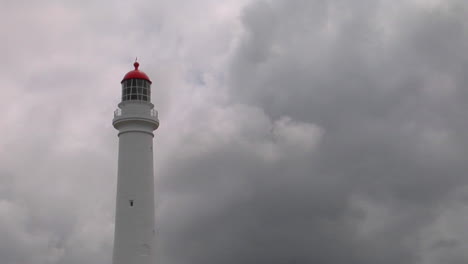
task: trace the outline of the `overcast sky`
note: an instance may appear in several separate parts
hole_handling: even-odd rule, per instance
[[[112,252],[118,145],[117,131],[110,125],[120,97],[120,81],[138,55],[142,70],[153,80],[152,101],[159,112],[161,124],[154,139],[156,189],[157,249],[158,264],[396,264],[460,264],[468,261],[468,0],[220,0],[56,1],[1,0],[0,87],[0,264],[110,264]]]

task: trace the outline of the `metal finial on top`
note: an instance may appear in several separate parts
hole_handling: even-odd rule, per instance
[[[135,70],[138,70],[139,64],[137,61],[137,56],[134,63]]]

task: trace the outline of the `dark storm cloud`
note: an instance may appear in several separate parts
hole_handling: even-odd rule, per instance
[[[230,94],[233,101],[264,109],[265,119],[276,120],[288,115],[294,122],[310,125],[322,131],[311,151],[276,146],[282,155],[269,163],[255,152],[263,143],[280,144],[274,137],[274,124],[260,123],[270,127],[255,137],[241,134],[239,140],[227,140],[195,157],[176,159],[177,169],[167,172],[162,183],[163,195],[179,196],[171,206],[177,222],[162,215],[161,254],[169,259],[163,262],[184,263],[422,263],[439,263],[452,258],[454,262],[468,258],[462,251],[447,251],[443,245],[467,247],[466,242],[444,243],[444,236],[457,236],[452,230],[439,234],[433,234],[439,227],[437,221],[457,199],[452,194],[466,188],[466,153],[468,128],[463,113],[468,112],[466,104],[467,37],[466,4],[461,1],[445,1],[434,6],[400,1],[263,1],[247,7],[242,18],[245,31],[233,56],[230,74]],[[256,118],[246,113],[244,119],[231,120],[239,131],[233,135],[226,133],[226,137],[239,136],[243,123]]]
[[[153,101],[160,112],[161,125],[155,136],[155,168],[157,197],[158,263],[177,264],[194,263],[399,263],[408,264],[463,263],[467,261],[468,233],[466,228],[468,192],[466,183],[468,128],[465,115],[468,83],[466,2],[454,0],[438,1],[311,0],[245,1],[145,1],[108,3],[51,1],[38,6],[10,1],[0,13],[9,23],[0,24],[9,41],[0,45],[5,64],[0,67],[4,102],[0,104],[2,136],[0,140],[0,258],[1,264],[110,263],[115,191],[117,139],[110,121],[118,100],[119,81],[136,55],[140,57],[142,67],[153,80]],[[249,2],[239,19],[238,10]]]

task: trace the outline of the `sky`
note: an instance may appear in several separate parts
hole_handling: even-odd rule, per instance
[[[218,0],[55,1],[1,0],[0,82],[3,99],[0,108],[0,261],[4,264],[94,264],[111,263],[116,188],[118,136],[111,122],[120,97],[120,82],[137,57],[142,69],[152,78],[152,101],[159,112],[160,128],[155,132],[154,147],[157,243],[157,263],[162,264],[254,264],[391,264],[459,264],[468,262],[468,116],[468,2],[464,0]]]

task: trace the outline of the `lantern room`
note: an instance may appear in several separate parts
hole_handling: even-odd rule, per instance
[[[129,101],[136,101],[151,102],[151,81],[147,75],[143,72],[139,70],[139,63],[135,61],[134,65],[135,69],[131,71],[126,74],[121,82],[122,86],[122,102]]]

